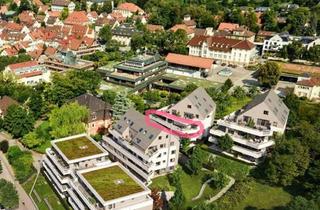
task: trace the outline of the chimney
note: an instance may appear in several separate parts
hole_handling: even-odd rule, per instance
[[[112,0],[111,3],[112,12],[114,9],[114,1]]]
[[[186,15],[184,15],[184,21],[190,21],[191,20],[191,16],[188,14]]]

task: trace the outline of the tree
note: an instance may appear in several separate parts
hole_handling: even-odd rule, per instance
[[[145,111],[147,106],[146,106],[142,96],[133,94],[129,96],[129,98],[133,103],[136,110],[142,113]]]
[[[182,174],[182,170],[180,167],[178,168],[172,173],[168,175],[168,178],[170,185],[175,186],[175,187],[181,184],[180,182]]]
[[[0,206],[2,206],[6,209],[13,209],[18,207],[19,203],[19,199],[18,194],[14,186],[11,182],[9,182],[4,179],[0,179]]]
[[[117,93],[115,91],[111,90],[105,90],[103,93],[102,98],[105,102],[110,103],[112,105],[114,104]]]
[[[277,63],[268,61],[264,64],[262,64],[258,66],[258,80],[261,84],[262,85],[267,87],[271,87],[277,84],[278,81],[280,77],[281,73],[280,67]]]
[[[233,145],[233,141],[231,137],[227,134],[223,136],[218,139],[218,145],[220,148],[221,149],[224,151],[230,151]]]
[[[32,10],[32,6],[28,0],[21,0],[19,8],[19,13],[20,13],[27,10]]]
[[[245,89],[240,86],[236,86],[233,91],[232,96],[236,98],[243,99],[246,97],[246,93]]]
[[[7,153],[9,146],[9,144],[7,140],[4,140],[0,142],[0,149],[3,153]]]
[[[41,94],[37,92],[33,93],[27,102],[27,105],[32,113],[35,119],[37,119],[41,116],[42,112],[42,109],[44,105],[44,102]]]
[[[210,186],[213,188],[219,189],[223,188],[226,184],[228,180],[226,176],[223,173],[219,172],[214,172],[210,174],[209,178],[213,179],[212,180],[210,183]]]
[[[178,209],[176,210],[182,209],[183,205],[184,207],[184,201],[185,203],[186,199],[183,193],[181,186],[181,184],[178,184],[176,187],[176,189],[174,193],[174,195],[170,200],[170,209]]]
[[[208,157],[206,153],[201,149],[200,145],[198,145],[194,147],[193,152],[187,164],[188,169],[193,173],[191,174],[198,174],[199,172],[202,168],[204,163],[207,161]]]
[[[51,129],[52,129],[50,133],[52,137],[56,138],[60,138],[85,132],[86,130],[85,124],[87,120],[89,113],[88,109],[84,106],[80,106],[78,103],[74,102],[75,103],[66,104],[59,108],[54,108],[50,114],[49,115],[49,122]]]
[[[151,194],[150,196],[153,200],[153,210],[161,210],[163,207],[163,201],[160,194],[161,193],[158,189],[154,188],[151,190]]]
[[[127,93],[125,92],[121,92],[116,95],[115,102],[112,107],[113,113],[113,118],[116,119],[121,119],[119,118],[132,107],[133,107],[133,102],[127,97]]]
[[[30,115],[25,109],[18,105],[11,105],[8,109],[6,114],[4,118],[4,128],[9,132],[16,138],[22,137],[33,129],[34,121],[33,116]]]
[[[302,59],[302,56],[304,52],[304,50],[301,42],[297,41],[293,41],[293,42],[286,46],[286,48],[288,55],[289,60],[292,61],[296,59]]]
[[[111,31],[111,27],[108,25],[106,25],[102,27],[99,32],[99,40],[100,40],[102,44],[104,44],[108,43],[111,39],[112,35]]]
[[[33,148],[38,146],[42,144],[43,142],[43,140],[38,138],[37,134],[35,132],[31,132],[27,134],[23,137],[22,142],[27,148]]]
[[[222,87],[221,88],[222,93],[223,92],[227,92],[233,85],[233,83],[231,79],[229,77],[224,83]]]
[[[259,92],[258,88],[256,87],[258,86],[251,86],[249,87],[248,96],[251,97],[255,97]]]
[[[300,7],[300,8],[293,10],[289,13],[287,20],[287,22],[290,34],[297,35],[302,35],[304,34],[305,26],[308,22],[310,14],[310,9],[305,7]]]
[[[65,9],[64,7],[61,13],[59,18],[63,21],[64,20],[68,17],[69,13],[68,8],[65,7]]]
[[[180,141],[180,145],[181,149],[182,152],[187,153],[187,152],[190,147],[189,148],[190,143],[190,139],[186,138],[182,138]]]
[[[278,29],[277,20],[277,16],[274,10],[270,9],[272,10],[269,10],[262,14],[264,15],[262,17],[263,21],[264,29],[268,31],[277,31]]]
[[[304,175],[305,172],[309,165],[310,157],[308,152],[308,148],[302,145],[298,140],[294,139],[286,140],[279,143],[276,147],[271,158],[268,158],[265,167],[264,174],[268,180],[272,183],[279,184],[285,186],[290,185],[296,177]]]
[[[287,206],[286,209],[289,210],[319,210],[319,206],[313,201],[312,200],[308,200],[305,198],[301,196],[295,196]]]

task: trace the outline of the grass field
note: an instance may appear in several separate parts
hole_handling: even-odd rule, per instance
[[[296,74],[301,75],[299,74],[307,73],[311,73],[311,74],[319,76],[320,74],[320,67],[316,66],[311,66],[307,65],[297,64],[291,63],[277,62],[280,66],[283,73]]]
[[[198,195],[199,192],[203,183],[203,178],[206,174],[207,172],[202,171],[197,175],[190,175],[183,171],[181,178],[181,180],[182,190],[186,198],[185,208],[192,206],[194,206],[205,201],[205,200],[219,192],[219,189],[212,189],[211,187],[207,186],[201,198],[195,201],[192,201],[192,198]],[[163,176],[153,179],[153,184],[149,187],[154,188],[162,189],[166,190],[173,191],[176,189],[172,186],[170,186],[167,176]]]
[[[221,117],[225,116],[232,113],[233,112],[238,110],[239,109],[240,109],[252,100],[252,98],[248,97],[243,98],[245,99],[240,99],[233,97],[231,97],[231,105],[227,107],[226,106],[226,110],[218,116],[217,116],[218,118]]]
[[[204,79],[195,78],[186,76],[178,75],[168,73],[163,76],[165,77],[169,77],[177,80],[169,84],[172,85],[184,88],[185,87],[189,84],[192,83],[198,86],[206,88],[209,87],[215,87],[222,84],[214,82]]]
[[[242,210],[249,209],[249,207],[253,207],[250,209],[272,209],[275,207],[279,207],[283,206],[288,203],[291,199],[291,195],[290,194],[279,187],[274,187],[267,185],[266,185],[255,181],[251,183],[251,190],[245,199],[238,205],[234,208],[229,210]]]
[[[37,205],[39,209],[40,210],[50,210],[50,209],[47,204],[47,203],[55,210],[66,210],[65,208],[60,201],[58,197],[51,187],[47,182],[45,178],[42,174],[40,174],[36,183],[33,191],[31,195],[33,199]],[[32,176],[27,182],[23,184],[23,187],[28,194],[29,194],[36,177],[36,175]]]

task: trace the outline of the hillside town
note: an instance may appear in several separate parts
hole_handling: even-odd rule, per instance
[[[313,0],[303,1],[265,0],[261,1],[205,0],[0,0],[0,209],[21,210],[253,210],[320,210],[320,24],[320,2]]]

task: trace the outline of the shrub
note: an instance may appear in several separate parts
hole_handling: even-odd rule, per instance
[[[4,140],[0,142],[0,149],[3,153],[7,153],[9,146],[9,144],[7,140]]]

